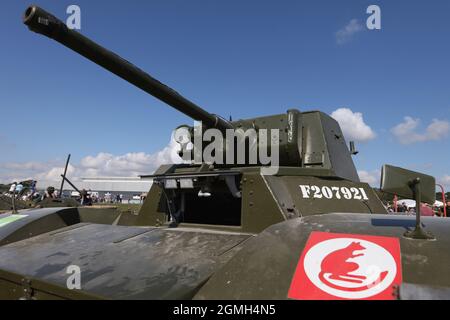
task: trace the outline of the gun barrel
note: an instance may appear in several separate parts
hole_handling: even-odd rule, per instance
[[[215,115],[211,114],[182,96],[174,90],[155,79],[131,63],[103,47],[77,32],[68,28],[63,22],[51,14],[36,6],[31,6],[26,10],[23,20],[24,24],[28,26],[30,30],[53,39],[113,73],[169,105],[195,120],[201,121],[208,127],[223,130],[232,128],[231,124],[225,120]]]

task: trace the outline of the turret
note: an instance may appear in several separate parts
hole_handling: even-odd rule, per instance
[[[238,167],[261,166],[267,165],[261,158],[260,148],[265,147],[269,152],[276,147],[278,160],[276,166],[287,167],[317,169],[325,169],[331,175],[354,181],[359,181],[351,156],[340,128],[336,121],[322,112],[302,112],[292,109],[283,114],[266,116],[234,121],[229,121],[208,112],[121,57],[96,43],[76,31],[69,29],[62,21],[39,7],[33,6],[27,9],[24,15],[24,23],[33,31],[53,39],[169,105],[193,119],[202,122],[201,130],[204,134],[206,129],[217,129],[225,136],[226,131],[233,131],[234,139],[225,139],[221,147],[216,147],[214,153],[223,157],[222,161],[215,162],[215,167],[219,168],[228,167]],[[197,148],[198,144],[194,144],[194,152],[188,155],[184,160],[194,160],[198,164],[205,162],[204,158],[193,155],[203,155],[206,145],[202,142],[202,148]],[[187,127],[192,139],[196,131],[191,127]],[[181,152],[185,157],[186,144],[183,144]],[[239,150],[244,150],[239,162]],[[242,143],[244,149],[238,147],[237,143]],[[248,134],[252,129],[255,135]],[[278,132],[272,135],[274,131]]]

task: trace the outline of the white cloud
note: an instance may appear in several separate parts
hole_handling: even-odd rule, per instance
[[[115,155],[107,153],[100,153],[94,156],[89,156],[82,158],[79,164],[70,164],[67,173],[68,178],[75,183],[86,177],[127,177],[153,173],[162,164],[179,163],[183,162],[177,153],[179,146],[173,139],[164,149],[153,154],[148,154],[143,152],[133,153],[129,153],[122,155]],[[0,183],[9,183],[15,181],[21,181],[33,179],[38,181],[40,187],[44,187],[49,185],[58,186],[61,182],[61,175],[64,170],[63,163],[56,163],[52,161],[46,162],[10,163],[0,164]]]
[[[334,111],[331,115],[331,117],[338,121],[339,124],[347,141],[357,141],[364,142],[375,138],[376,136],[375,132],[364,121],[362,113],[354,112],[350,109],[346,108],[341,108]]]
[[[358,19],[352,19],[347,25],[338,31],[336,33],[336,40],[339,45],[340,45],[344,44],[348,42],[352,39],[354,35],[364,30],[364,26],[360,23]]]
[[[367,183],[373,187],[379,187],[380,185],[380,180],[381,172],[380,170],[368,171],[363,170],[359,170],[358,173],[359,177],[361,181]]]
[[[172,140],[170,144],[162,150],[154,154],[147,154],[143,152],[135,153],[129,153],[117,156],[106,153],[100,153],[95,156],[87,156],[80,161],[80,169],[91,176],[132,176],[152,172],[159,166],[166,163],[180,163],[181,161],[177,154],[178,144]]]
[[[441,178],[438,178],[437,180],[439,184],[443,185],[446,192],[449,192],[450,190],[450,175],[445,175]]]
[[[420,133],[416,132],[420,124],[420,119],[414,119],[409,116],[405,116],[403,122],[392,128],[391,131],[398,141],[402,144],[411,144],[419,142],[433,141],[440,140],[448,136],[448,134],[450,131],[450,122],[436,119],[433,119],[424,132]]]

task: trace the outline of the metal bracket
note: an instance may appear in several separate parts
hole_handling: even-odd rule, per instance
[[[412,239],[423,240],[435,240],[434,235],[422,229],[420,218],[421,220],[421,197],[420,182],[420,178],[415,178],[417,179],[412,180],[409,184],[413,192],[416,203],[416,225],[414,230],[405,232],[404,237]]]

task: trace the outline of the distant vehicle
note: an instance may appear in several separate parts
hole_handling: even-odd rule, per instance
[[[92,197],[100,198],[99,197],[99,192],[91,191],[89,191],[88,194]]]
[[[72,191],[70,195],[72,198],[79,197],[80,197],[80,193],[77,191]]]

